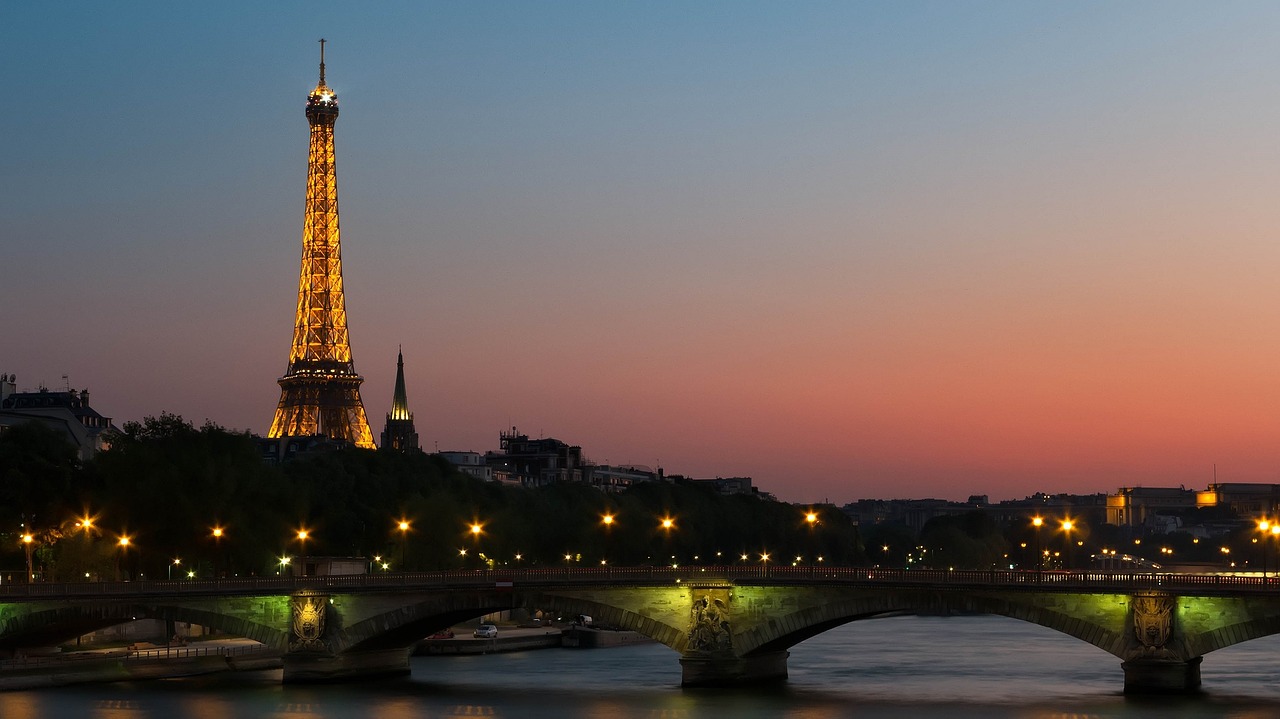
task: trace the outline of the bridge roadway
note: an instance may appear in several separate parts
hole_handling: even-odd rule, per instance
[[[127,582],[0,584],[0,654],[63,642],[89,631],[142,617],[191,622],[257,640],[284,653],[284,681],[330,680],[409,671],[408,657],[418,640],[438,630],[496,611],[520,607],[565,615],[589,614],[602,623],[643,633],[679,652],[684,685],[717,685],[785,679],[788,648],[818,633],[851,621],[902,613],[982,613],[1003,615],[1045,626],[1088,642],[1120,658],[1126,692],[1190,692],[1200,687],[1200,663],[1207,652],[1280,631],[1280,579],[1237,575],[1087,572],[955,571],[741,565],[737,566],[546,568],[302,577],[255,577],[214,580],[148,580]]]

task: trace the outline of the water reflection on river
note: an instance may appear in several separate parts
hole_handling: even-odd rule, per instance
[[[825,633],[791,649],[790,679],[784,687],[736,690],[680,690],[680,670],[675,652],[656,644],[593,650],[556,649],[472,657],[427,657],[414,659],[412,678],[344,685],[279,686],[279,671],[139,683],[84,686],[0,694],[0,716],[4,719],[137,719],[270,717],[274,719],[322,719],[456,717],[607,719],[707,717],[817,719],[844,717],[1016,717],[1020,719],[1065,719],[1069,717],[1233,717],[1240,719],[1280,716],[1280,636],[1261,639],[1208,655],[1203,663],[1204,696],[1145,701],[1122,697],[1119,660],[1087,644],[1039,627],[999,617],[903,617],[857,622]]]

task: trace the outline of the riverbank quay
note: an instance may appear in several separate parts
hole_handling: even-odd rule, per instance
[[[414,651],[414,655],[425,656],[452,655],[474,655],[548,648],[561,646],[562,630],[552,627],[518,628],[501,627],[495,638],[478,638],[462,633],[466,629],[458,628],[456,636],[447,638],[430,638],[420,641]]]
[[[280,653],[257,643],[239,640],[225,640],[205,643],[198,646],[100,649],[20,658],[0,661],[0,691],[57,687],[77,684],[185,677],[232,671],[251,671],[280,668],[282,664]]]
[[[421,641],[413,653],[420,656],[475,655],[561,647],[572,648],[602,648],[651,643],[656,641],[637,632],[574,625],[563,629],[551,627],[527,628],[501,628],[497,638],[477,638],[465,634],[444,638],[431,638]]]
[[[602,648],[642,644],[657,643],[654,639],[633,631],[576,625],[563,629],[561,646],[569,648]]]

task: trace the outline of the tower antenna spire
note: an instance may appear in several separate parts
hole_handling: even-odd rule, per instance
[[[325,73],[324,50],[326,39],[322,38],[319,40],[320,46],[320,54],[319,77],[320,83],[322,86],[325,82]]]

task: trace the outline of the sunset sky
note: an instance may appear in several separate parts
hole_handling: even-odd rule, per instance
[[[403,345],[410,407],[424,448],[485,451],[510,427],[580,445],[594,462],[646,464],[697,477],[748,475],[785,501],[843,503],[861,497],[1018,498],[1038,491],[1087,493],[1135,485],[1200,487],[1218,481],[1280,482],[1280,4],[1257,2],[493,2],[49,3],[20,0],[0,4],[0,59],[5,81],[0,170],[0,371],[17,373],[19,388],[89,388],[94,407],[119,423],[165,412],[263,434],[269,427],[288,357],[297,290],[308,132],[303,103],[317,76],[318,38],[327,37],[327,82],[341,98],[336,145],[345,277],[353,353],[375,436],[391,405],[397,348]]]

